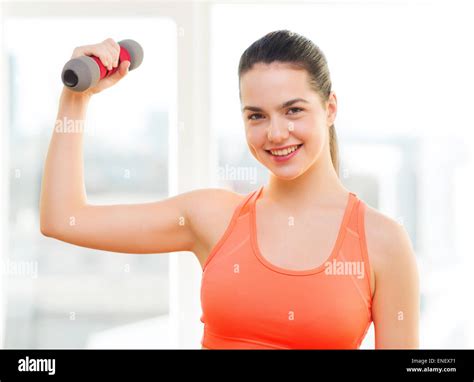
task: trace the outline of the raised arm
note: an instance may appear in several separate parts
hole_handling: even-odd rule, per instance
[[[203,197],[202,192],[189,192],[161,201],[139,204],[94,205],[87,202],[84,180],[83,161],[83,131],[63,132],[59,129],[54,129],[50,143],[44,167],[40,200],[40,223],[41,231],[44,235],[77,245],[96,249],[128,253],[156,253],[187,250],[192,251],[198,242],[189,218],[189,213],[196,204],[196,198]],[[64,86],[60,99],[57,121],[84,121],[88,105],[93,95],[115,84],[127,74],[129,62],[122,62],[118,72],[99,81],[96,87],[82,93],[73,92]],[[117,66],[119,47],[113,40],[108,39],[99,44],[75,48],[72,57],[92,54],[100,58],[103,64],[110,69]]]

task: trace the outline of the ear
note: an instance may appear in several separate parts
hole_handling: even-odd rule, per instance
[[[336,118],[337,112],[337,98],[335,93],[331,92],[329,96],[328,100],[326,104],[327,110],[327,126],[329,127],[334,124]]]

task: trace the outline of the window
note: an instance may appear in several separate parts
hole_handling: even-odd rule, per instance
[[[160,18],[135,19],[131,18],[11,18],[5,21],[5,44],[10,102],[8,126],[10,171],[9,234],[8,255],[6,259],[8,283],[5,347],[10,348],[73,348],[90,346],[89,339],[99,331],[168,313],[169,278],[168,273],[169,256],[120,254],[78,247],[39,235],[38,199],[41,185],[42,168],[55,120],[62,86],[60,76],[63,65],[70,57],[75,46],[97,43],[109,37],[117,39],[133,38],[143,46],[145,55],[142,65],[118,84],[93,98],[88,109],[84,137],[84,165],[86,189],[89,202],[96,204],[137,203],[158,200],[169,196],[169,137],[170,121],[176,117],[177,69],[176,25],[170,19]],[[127,343],[116,341],[113,345],[126,348]],[[156,48],[156,36],[160,36],[160,48]],[[36,33],[23,33],[26,29]]]
[[[372,2],[348,2],[301,4],[217,4],[212,9],[211,60],[211,120],[218,160],[216,171],[218,184],[245,194],[266,183],[268,173],[252,156],[247,145],[239,107],[237,72],[240,56],[250,44],[272,30],[288,29],[312,39],[326,55],[339,108],[335,125],[339,143],[342,182],[367,203],[403,224],[411,237],[419,264],[422,293],[420,331],[421,346],[426,348],[473,347],[474,325],[461,317],[472,317],[473,311],[464,302],[469,299],[467,282],[470,278],[470,215],[473,206],[468,190],[472,191],[473,141],[470,89],[474,82],[472,71],[474,60],[467,37],[473,33],[467,10],[463,6],[444,3],[405,4]],[[372,327],[361,347],[374,348]]]

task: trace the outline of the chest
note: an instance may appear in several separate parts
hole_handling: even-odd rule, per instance
[[[294,212],[288,211],[283,212],[257,205],[255,212],[255,233],[257,246],[261,255],[269,262],[279,267],[297,270],[314,268],[325,262],[332,253],[340,233],[344,210]]]
[[[353,348],[358,346],[370,320],[370,314],[358,288],[354,285],[354,280],[348,277],[331,278],[319,273],[306,277],[296,277],[271,271],[263,266],[251,256],[245,256],[249,249],[244,246],[240,252],[231,253],[225,248],[213,261],[212,266],[208,268],[204,275],[201,291],[201,299],[203,310],[203,321],[212,332],[225,338],[237,337],[241,340],[259,341],[269,344],[277,344],[286,348]]]

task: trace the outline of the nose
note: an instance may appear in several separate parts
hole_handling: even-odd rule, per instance
[[[277,120],[272,120],[267,130],[267,137],[269,141],[276,142],[276,143],[284,141],[288,138],[290,129],[290,126],[288,125],[288,121],[282,120],[281,121]]]

